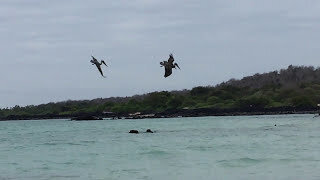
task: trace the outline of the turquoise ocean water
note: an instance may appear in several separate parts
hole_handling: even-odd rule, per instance
[[[31,180],[42,179],[76,179],[147,179],[182,179],[186,180],[215,179],[241,179],[245,180],[254,179],[285,179],[289,180],[300,179],[320,179],[320,118],[313,118],[313,115],[277,115],[273,116],[208,117],[159,119],[128,120],[81,121],[81,122],[62,120],[12,121],[0,122],[0,180],[23,179]],[[157,132],[153,134],[128,134],[129,129],[144,131],[149,128]]]

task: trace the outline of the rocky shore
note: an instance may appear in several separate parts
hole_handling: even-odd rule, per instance
[[[214,116],[238,116],[261,115],[266,115],[289,114],[318,114],[319,110],[315,108],[304,108],[282,107],[277,108],[254,108],[232,109],[212,109],[208,108],[196,109],[173,109],[158,113],[148,112],[141,112],[132,114],[120,113],[107,113],[109,114],[100,113],[92,114],[94,113],[86,114],[76,114],[68,116],[51,114],[43,115],[26,116],[20,115],[12,115],[4,119],[0,119],[0,121],[13,120],[30,120],[53,119],[60,119],[83,120],[102,120],[102,118],[110,118],[115,120],[120,119],[136,119],[159,118],[163,118],[186,117],[191,117]]]
[[[87,115],[85,116],[80,116],[71,118],[72,121],[82,121],[97,120],[103,120],[103,118],[95,116]]]

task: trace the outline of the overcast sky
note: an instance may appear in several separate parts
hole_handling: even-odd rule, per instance
[[[88,99],[116,96],[128,96],[155,91],[188,89],[200,85],[214,85],[232,78],[239,78],[256,73],[261,73],[285,68],[289,65],[312,65],[318,67],[320,63],[320,1],[315,0],[163,0],[11,0],[0,0],[0,107],[46,103],[52,101]],[[164,78],[164,69],[160,67],[159,62],[167,59],[171,51],[182,70],[174,70],[172,76]],[[97,69],[89,63],[92,53],[96,58],[106,60],[110,68],[102,67],[107,78],[102,78]]]

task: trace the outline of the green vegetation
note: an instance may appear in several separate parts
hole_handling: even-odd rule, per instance
[[[316,69],[312,67],[301,67],[289,66],[288,69],[262,74],[257,74],[238,80],[233,79],[213,87],[196,87],[190,90],[177,91],[171,92],[164,91],[160,92],[155,92],[143,95],[123,98],[111,98],[80,101],[69,101],[22,107],[17,106],[10,108],[0,109],[0,118],[5,119],[11,115],[20,116],[37,116],[50,115],[69,116],[88,113],[100,113],[104,112],[127,113],[141,112],[150,113],[161,112],[172,109],[195,109],[202,108],[225,109],[271,108],[288,107],[304,109],[316,109],[317,105],[320,101],[320,68]]]

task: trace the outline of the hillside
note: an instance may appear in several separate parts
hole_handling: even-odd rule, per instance
[[[112,112],[118,114],[126,114],[135,112],[152,113],[160,113],[169,112],[177,110],[185,110],[206,109],[206,110],[231,112],[236,111],[252,111],[256,110],[263,111],[277,111],[282,108],[288,109],[293,111],[312,110],[316,110],[318,102],[320,104],[320,68],[301,66],[294,66],[290,65],[287,69],[283,69],[276,71],[245,77],[239,80],[233,79],[214,86],[200,87],[196,87],[190,90],[176,91],[169,92],[165,91],[127,97],[114,97],[110,98],[78,101],[67,101],[55,103],[42,104],[36,106],[32,105],[23,107],[16,106],[12,108],[0,109],[0,119],[10,119],[34,117],[69,117],[84,114],[103,114],[103,112]]]

